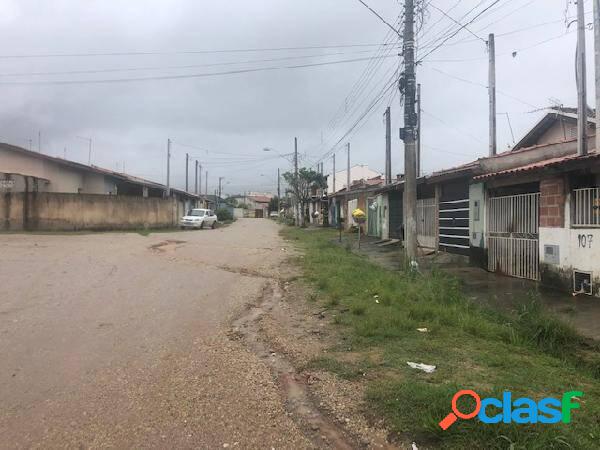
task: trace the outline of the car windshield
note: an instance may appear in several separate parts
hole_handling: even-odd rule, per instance
[[[199,216],[201,217],[205,215],[205,211],[201,210],[191,210],[188,215],[191,216]]]

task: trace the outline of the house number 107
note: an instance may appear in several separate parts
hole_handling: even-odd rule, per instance
[[[579,234],[578,237],[579,248],[591,248],[592,246],[593,235],[591,234],[586,235],[584,234]]]

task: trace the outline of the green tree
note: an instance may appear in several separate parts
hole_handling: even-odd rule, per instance
[[[278,209],[278,204],[279,200],[277,196],[275,196],[269,200],[269,212],[275,211],[279,212]]]
[[[306,208],[311,199],[313,190],[324,189],[326,188],[326,180],[325,176],[311,169],[304,168],[300,168],[297,175],[293,172],[287,172],[282,175],[289,186],[289,190],[292,194],[296,203],[300,208],[300,222],[296,225],[305,226],[306,222]]]
[[[237,199],[233,197],[228,197],[230,198],[225,199],[225,203],[235,208],[236,207],[238,207],[238,203]]]

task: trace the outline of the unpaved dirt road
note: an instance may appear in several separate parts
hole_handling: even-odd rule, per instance
[[[286,255],[275,224],[266,220],[241,220],[229,227],[215,230],[153,234],[147,237],[132,233],[73,235],[0,235],[0,448],[46,447],[191,448],[308,448],[312,446],[285,408],[281,393],[265,363],[242,343],[228,337],[232,317],[260,296],[268,276],[278,275]]]

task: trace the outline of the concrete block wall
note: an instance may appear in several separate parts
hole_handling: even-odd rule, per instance
[[[565,227],[565,201],[567,196],[565,179],[562,177],[554,177],[545,179],[540,182],[540,227],[562,228]]]
[[[0,231],[18,231],[22,230],[39,231],[113,230],[120,230],[146,228],[165,228],[176,226],[178,222],[177,208],[174,199],[148,198],[123,196],[115,196],[87,194],[44,193],[0,193]]]

